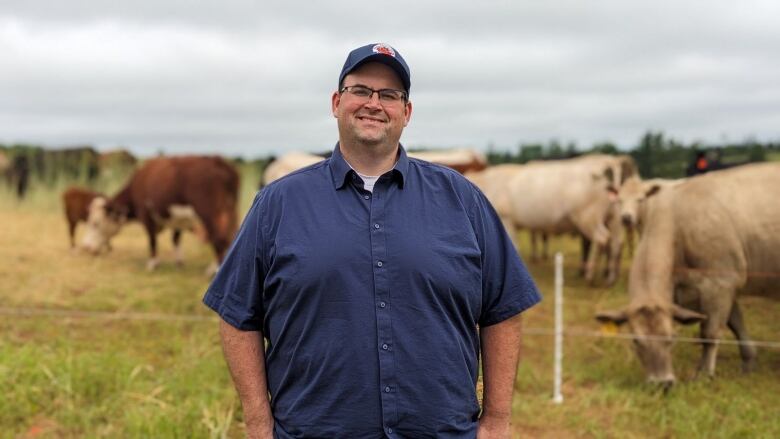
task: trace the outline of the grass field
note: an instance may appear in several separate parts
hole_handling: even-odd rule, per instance
[[[56,191],[39,191],[19,205],[0,185],[0,306],[4,310],[0,317],[0,438],[148,438],[236,438],[244,436],[240,407],[221,354],[215,317],[199,302],[209,280],[202,274],[211,259],[211,250],[188,234],[183,240],[186,261],[183,268],[175,267],[168,231],[160,236],[161,264],[156,273],[145,272],[147,253],[145,234],[139,225],[128,225],[113,243],[115,251],[103,258],[94,258],[68,250],[66,227]],[[780,350],[760,349],[758,370],[750,375],[740,374],[738,349],[732,344],[720,347],[717,379],[690,380],[701,349],[689,343],[675,346],[675,369],[683,381],[665,396],[646,384],[629,341],[590,337],[566,337],[562,405],[552,405],[552,335],[527,334],[524,340],[523,357],[516,384],[513,421],[517,437],[566,438],[681,438],[780,437]],[[594,311],[626,304],[625,275],[614,289],[587,287],[571,267],[578,256],[578,242],[560,237],[551,244],[564,252],[567,263],[565,317],[567,330],[597,331]],[[746,296],[742,302],[749,329],[755,340],[780,340],[780,302]],[[553,268],[551,262],[530,266],[546,300],[526,314],[525,325],[528,329],[553,329]],[[256,177],[243,178],[242,213],[249,206]],[[61,310],[71,313],[20,315],[12,309]],[[681,335],[696,336],[694,328],[680,328]],[[521,252],[527,248],[527,236],[522,236]]]

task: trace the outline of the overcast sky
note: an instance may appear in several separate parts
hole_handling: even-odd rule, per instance
[[[323,151],[331,148],[337,139],[336,123],[330,112],[330,97],[347,53],[354,47],[380,41],[394,46],[410,64],[414,113],[401,141],[408,147],[516,148],[520,142],[575,141],[582,147],[609,140],[625,148],[634,147],[646,129],[661,130],[681,141],[780,140],[780,1],[763,1],[492,1],[293,2],[226,0],[216,2],[144,0],[111,3],[104,0],[3,0],[0,4],[0,143],[27,142],[57,147],[88,143],[104,150],[124,145],[137,154],[211,152],[254,157],[291,150]]]

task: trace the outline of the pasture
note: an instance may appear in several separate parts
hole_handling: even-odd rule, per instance
[[[175,267],[168,231],[160,236],[161,265],[155,273],[146,272],[147,244],[143,229],[137,224],[128,225],[113,242],[114,250],[101,259],[69,251],[66,226],[59,200],[59,189],[32,191],[28,199],[19,203],[0,185],[0,438],[152,437],[157,438],[243,438],[242,412],[221,354],[215,317],[200,302],[209,280],[202,272],[212,258],[211,250],[190,233],[183,236],[185,263],[182,268]],[[696,344],[678,343],[674,350],[675,369],[682,382],[665,395],[646,383],[630,341],[590,336],[599,327],[593,318],[595,311],[625,305],[628,257],[624,254],[622,278],[614,288],[589,287],[576,274],[580,243],[568,237],[553,238],[551,248],[561,249],[565,256],[565,327],[574,334],[565,338],[563,404],[552,404],[553,335],[553,285],[552,261],[529,266],[546,300],[526,314],[522,361],[519,370],[513,407],[513,423],[517,437],[548,438],[678,438],[780,437],[780,349],[760,348],[757,372],[743,376],[737,346],[724,344],[719,351],[717,379],[691,380],[701,350]],[[780,301],[745,296],[741,300],[749,331],[755,340],[780,340]],[[257,174],[247,167],[242,170],[242,216],[253,197]],[[695,337],[699,332],[693,328],[678,328],[680,335]],[[521,236],[521,254],[528,253],[528,236]],[[119,186],[115,181],[104,188],[110,194]]]

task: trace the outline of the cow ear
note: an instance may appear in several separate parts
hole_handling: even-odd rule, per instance
[[[672,309],[673,316],[675,320],[679,323],[688,325],[698,323],[702,321],[708,319],[706,315],[681,307],[675,304]]]
[[[620,184],[622,185],[628,178],[633,176],[637,174],[636,166],[633,160],[629,157],[621,157],[620,161],[621,167],[621,180]]]
[[[646,198],[652,196],[656,194],[661,190],[661,186],[657,184],[652,184],[647,188],[645,192],[645,196]]]
[[[622,325],[628,321],[628,316],[626,310],[621,310],[617,311],[601,311],[597,313],[595,317],[599,322],[604,323],[613,323],[617,325]]]
[[[604,169],[603,174],[606,178],[607,180],[610,184],[614,184],[615,182],[615,178],[613,169],[610,167],[606,167],[608,168]]]

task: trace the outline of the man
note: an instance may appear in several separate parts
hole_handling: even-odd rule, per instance
[[[204,302],[220,314],[223,350],[242,403],[249,437],[308,438],[451,437],[509,437],[512,391],[519,357],[520,333],[519,313],[541,300],[538,292],[488,201],[472,184],[448,168],[409,158],[398,141],[412,114],[409,67],[399,53],[388,45],[372,44],[351,51],[340,74],[338,90],[332,94],[332,112],[338,123],[339,139],[331,158],[275,180],[258,194],[223,265],[206,294]],[[484,398],[481,415],[476,393],[480,345],[483,360]]]

